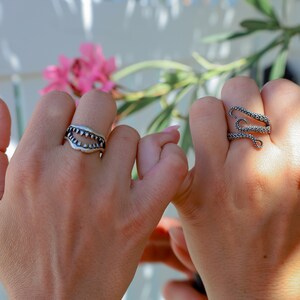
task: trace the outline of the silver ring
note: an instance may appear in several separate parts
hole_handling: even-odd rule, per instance
[[[271,134],[271,127],[269,118],[261,114],[251,112],[242,107],[238,106],[234,106],[230,108],[228,113],[232,118],[236,119],[235,126],[238,132],[230,133],[230,131],[227,135],[228,140],[230,141],[238,139],[242,139],[246,138],[251,139],[255,148],[261,149],[263,146],[263,142],[255,137],[253,134],[249,133],[250,132],[261,134]],[[238,111],[253,119],[265,124],[265,126],[249,125],[247,127],[248,121],[244,118],[239,118],[233,114],[234,111]],[[242,123],[247,124],[242,127]]]
[[[99,151],[102,153],[105,151],[106,143],[105,138],[100,134],[88,127],[80,125],[71,124],[66,131],[65,137],[64,138],[69,141],[70,144],[73,149],[86,153],[91,153]],[[83,142],[79,140],[79,136],[82,136],[91,140],[92,141],[91,143]]]

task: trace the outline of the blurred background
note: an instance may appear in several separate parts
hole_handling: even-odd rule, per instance
[[[191,55],[195,51],[212,63],[225,64],[248,56],[262,48],[277,33],[269,30],[240,39],[226,40],[219,43],[204,43],[202,38],[218,33],[239,31],[241,20],[263,18],[263,14],[243,0],[101,0],[50,0],[46,1],[34,0],[21,1],[13,0],[0,0],[0,97],[4,99],[8,105],[12,116],[12,129],[11,144],[8,150],[11,156],[40,96],[39,91],[48,84],[42,77],[43,70],[50,65],[57,64],[58,56],[63,54],[69,57],[79,56],[79,45],[84,42],[91,42],[101,45],[106,57],[115,56],[118,70],[142,61],[155,60],[173,60],[197,69],[198,62]],[[162,285],[169,279],[182,278],[182,275],[163,266],[144,265],[139,268],[135,278],[124,299],[129,300],[162,300],[161,291]],[[284,26],[288,27],[299,25],[300,0],[275,0],[270,2]],[[149,121],[162,109],[158,102],[121,120],[121,122],[134,126],[142,135],[146,133]],[[290,41],[287,59],[289,75],[297,82],[300,75],[300,45],[299,36]],[[126,84],[138,91],[159,81],[159,69],[158,73],[140,72],[126,78]],[[255,72],[260,72],[261,78],[279,55],[277,50],[267,52],[261,60],[259,66],[255,65]],[[205,88],[194,95],[199,97],[207,93],[217,95],[220,84],[224,78],[218,77],[209,79]],[[170,206],[165,214],[176,217],[174,208]],[[182,102],[180,109],[186,110],[189,104]],[[4,290],[2,288],[0,299],[6,299]]]

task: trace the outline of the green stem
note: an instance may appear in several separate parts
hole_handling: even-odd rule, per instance
[[[259,60],[265,53],[281,44],[285,41],[285,37],[283,36],[279,36],[281,37],[278,37],[262,49],[259,51],[249,56],[232,62],[228,64],[218,66],[214,69],[209,70],[206,72],[199,75],[198,78],[199,82],[202,83],[215,77],[222,75],[222,74],[240,70],[244,70],[251,66],[254,62]]]
[[[189,85],[185,87],[177,94],[177,95],[174,102],[177,104],[178,104],[185,95],[188,94],[193,87],[193,85]]]
[[[14,75],[12,78],[13,91],[15,102],[16,116],[17,122],[17,126],[18,140],[20,141],[22,136],[24,132],[24,120],[23,116],[21,102],[22,104],[22,97],[20,83],[20,78],[18,75]]]
[[[167,100],[166,95],[162,95],[164,96],[161,96],[160,100],[160,104],[163,109],[167,107],[169,105]]]
[[[203,67],[208,70],[216,68],[217,68],[221,65],[214,64],[205,59],[205,58],[198,53],[194,51],[192,55],[195,60]]]
[[[294,27],[284,27],[282,28],[286,33],[287,34],[291,37],[293,37],[295,35],[300,34],[300,25],[298,25]]]
[[[180,120],[185,121],[187,121],[188,117],[189,116],[185,116],[180,113],[177,109],[174,109],[173,112],[173,117]]]
[[[173,85],[173,89],[179,89],[186,86],[193,84],[195,84],[197,81],[197,77],[195,73],[192,73],[194,74],[190,74],[192,75],[188,77],[183,80],[178,82]]]
[[[145,69],[173,69],[183,71],[187,71],[187,72],[192,70],[191,67],[177,62],[165,60],[154,60],[152,61],[146,61],[131,65],[114,73],[112,76],[112,81],[117,81],[127,76]]]

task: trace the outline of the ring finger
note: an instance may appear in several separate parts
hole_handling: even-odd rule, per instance
[[[245,77],[238,77],[227,81],[223,88],[221,98],[223,100],[227,114],[227,119],[229,131],[231,133],[240,133],[236,127],[236,121],[235,117],[241,118],[249,121],[249,124],[245,125],[243,120],[240,124],[241,127],[251,125],[264,126],[264,124],[250,117],[250,119],[243,113],[239,111],[233,111],[232,116],[228,115],[231,108],[237,106],[241,107],[251,112],[257,113],[263,115],[264,113],[264,108],[260,92],[256,84],[252,79]],[[236,142],[232,140],[231,145],[241,151],[247,150],[253,146],[248,143],[254,143],[254,140],[249,140],[248,138],[244,138]],[[249,133],[259,140],[257,142],[260,147],[261,144],[259,143],[265,139],[263,135],[258,135],[257,133],[249,132],[244,133]]]
[[[101,147],[102,140],[96,140],[94,133],[102,136],[105,140],[111,131],[111,127],[116,115],[116,104],[110,95],[96,90],[93,90],[82,97],[76,110],[71,123],[77,129],[82,127],[87,130],[78,130],[72,133],[73,142],[69,138],[69,143],[65,143],[65,147],[72,150],[70,146],[81,149],[81,151],[77,151],[72,151],[73,155],[83,155],[87,154],[80,152],[82,151],[89,152],[89,145],[95,145],[98,143]],[[99,150],[85,157],[85,160],[92,160],[94,161],[92,157],[99,156]],[[105,148],[105,143],[102,144]],[[79,147],[76,147],[78,143]]]

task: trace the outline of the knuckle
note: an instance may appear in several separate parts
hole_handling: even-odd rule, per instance
[[[69,104],[69,105],[74,103],[74,99],[68,93],[61,91],[51,91],[41,97],[40,104],[41,105],[47,106],[47,108],[51,109],[51,107],[54,107],[58,105],[60,106],[64,104],[65,103]]]
[[[74,100],[68,93],[60,91],[51,91],[43,96],[38,104],[38,111],[46,112],[49,116],[54,118],[57,116],[62,114],[62,112],[68,111],[74,109],[75,109],[75,104]]]
[[[257,85],[255,81],[251,78],[244,76],[239,76],[230,79],[226,81],[222,89],[222,90],[221,94],[223,95],[228,93],[230,91],[238,90],[242,90],[246,88],[252,87],[257,88]]]
[[[277,79],[269,82],[265,84],[261,92],[269,97],[271,97],[278,94],[281,95],[290,95],[295,93],[299,98],[300,91],[300,87],[296,84],[286,79]]]
[[[81,97],[80,102],[91,102],[91,105],[95,105],[95,107],[97,107],[101,106],[102,108],[105,107],[105,110],[110,113],[108,114],[115,115],[116,113],[117,107],[116,103],[110,94],[96,89],[93,89],[88,92]]]
[[[202,116],[209,117],[215,117],[216,113],[216,109],[220,110],[219,109],[220,106],[223,109],[221,101],[216,98],[209,96],[202,98],[193,103],[190,109],[189,113],[190,117],[192,123],[193,122],[199,119],[199,117],[204,117]]]
[[[113,100],[110,94],[108,93],[106,93],[97,89],[93,89],[84,94],[84,97],[83,95],[82,99],[91,98],[100,98],[100,97],[109,101],[112,101]]]
[[[114,130],[114,135],[118,135],[118,138],[123,141],[127,143],[127,142],[132,143],[137,143],[138,140],[139,142],[140,137],[139,133],[133,128],[129,126],[125,125],[118,125]]]
[[[164,151],[168,152],[166,156],[167,160],[168,158],[168,163],[169,169],[173,171],[176,176],[181,177],[185,177],[188,171],[188,166],[187,159],[183,152],[183,150],[176,145],[171,143],[164,146]]]
[[[151,134],[144,137],[139,140],[139,147],[141,147],[146,148],[151,146],[152,147],[154,146],[161,147],[161,142],[159,138],[159,133],[154,133],[156,134]]]

